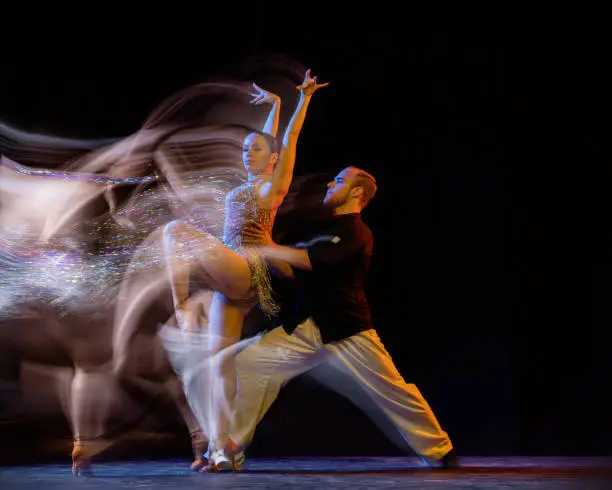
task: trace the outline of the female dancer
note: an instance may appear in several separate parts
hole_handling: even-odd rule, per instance
[[[208,317],[209,356],[219,353],[223,348],[236,343],[240,338],[245,316],[256,303],[267,315],[273,315],[276,311],[269,280],[267,265],[260,257],[244,246],[242,234],[245,227],[254,222],[271,232],[275,216],[289,189],[292,180],[297,142],[312,94],[318,89],[327,85],[317,83],[317,77],[311,78],[308,69],[302,84],[297,87],[300,92],[298,103],[286,130],[279,149],[276,139],[277,113],[280,103],[278,97],[255,86],[257,91],[251,104],[274,103],[274,108],[263,131],[253,131],[243,140],[242,159],[248,175],[247,182],[235,188],[227,194],[223,243],[208,232],[195,228],[183,220],[173,221],[164,228],[163,238],[177,320],[184,330],[193,330],[202,307],[201,303],[189,299],[189,271],[191,263],[201,269],[214,293]],[[236,389],[235,365],[232,356],[223,356],[222,361],[212,363],[210,423],[209,471],[233,470],[232,443],[229,439],[229,423],[227,411]],[[192,392],[190,403],[201,404],[207,401],[194,399]]]

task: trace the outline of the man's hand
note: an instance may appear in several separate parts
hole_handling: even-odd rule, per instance
[[[253,245],[265,246],[276,245],[267,229],[264,228],[261,224],[253,222],[246,227],[243,232],[243,240],[244,244]]]

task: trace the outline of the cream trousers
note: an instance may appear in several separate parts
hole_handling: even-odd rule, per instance
[[[406,383],[396,368],[375,330],[364,331],[339,341],[326,344],[322,343],[319,327],[309,318],[290,335],[281,327],[272,330],[237,354],[236,361],[238,384],[237,394],[233,403],[234,419],[231,437],[243,450],[252,440],[256,427],[277,397],[281,388],[292,379],[317,367],[324,368],[316,370],[318,380],[348,398],[361,408],[382,428],[390,428],[386,433],[389,438],[400,445],[405,441],[417,455],[430,459],[441,459],[452,447],[449,437],[441,428],[426,400],[415,385]]]

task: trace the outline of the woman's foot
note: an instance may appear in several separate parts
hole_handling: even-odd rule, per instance
[[[92,455],[83,444],[76,442],[75,441],[72,453],[72,472],[74,476],[84,476],[89,475],[93,473],[91,462],[91,457]]]
[[[208,466],[208,459],[203,455],[207,452],[208,446],[208,439],[204,435],[201,429],[196,429],[190,433],[191,437],[194,460],[190,466],[190,469],[194,471],[199,471],[204,467]]]
[[[208,459],[203,457],[199,458],[195,458],[193,462],[191,463],[190,468],[192,471],[196,471],[197,472],[208,466]]]

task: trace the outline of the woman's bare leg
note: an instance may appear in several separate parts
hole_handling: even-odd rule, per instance
[[[188,298],[189,294],[190,261],[185,250],[187,246],[184,240],[189,238],[180,222],[171,222],[165,228],[163,234],[162,241],[167,268],[168,276],[172,292],[173,302],[175,308]]]
[[[110,443],[101,439],[104,431],[104,425],[111,405],[112,395],[109,390],[112,377],[100,369],[94,370],[76,366],[71,386],[71,402],[70,411],[72,418],[73,433],[75,438],[73,454],[73,473],[77,475],[90,470],[91,457],[104,449]]]
[[[191,465],[191,469],[198,470],[207,464],[204,458],[204,454],[207,450],[208,446],[209,438],[205,428],[200,426],[187,400],[179,379],[174,376],[170,376],[165,382],[166,387],[170,393],[181,416],[187,427],[190,434],[194,459]]]
[[[246,258],[226,246],[222,242],[212,235],[196,229],[180,220],[167,224],[163,232],[163,242],[170,281],[175,305],[188,298],[189,275],[191,267],[197,263],[202,269],[210,284],[210,288],[221,293],[226,297],[232,299],[241,299],[249,292],[251,284],[251,273]]]
[[[231,300],[242,299],[249,293],[251,286],[251,272],[246,258],[230,249],[213,236],[199,231],[180,221],[176,221],[166,226],[163,238],[175,306],[182,304],[188,298],[189,268],[195,261],[203,269],[211,288],[215,290],[208,317],[208,328],[209,340],[208,351],[211,361],[210,369],[205,370],[208,374],[208,383],[210,393],[208,411],[210,419],[210,441],[212,445],[212,467],[215,468],[226,463],[231,466],[231,457],[225,458],[224,450],[228,443],[231,412],[231,406],[236,390],[236,374],[233,356],[218,356],[222,350],[240,340],[245,317],[249,309],[233,304]]]
[[[244,307],[239,307],[233,304],[220,293],[215,293],[211,306],[209,320],[209,351],[212,360],[210,372],[210,384],[212,392],[210,412],[211,416],[211,438],[218,449],[222,449],[227,445],[229,437],[230,421],[232,414],[232,404],[236,391],[236,369],[233,355],[222,356],[216,355],[220,353],[222,349],[234,344],[240,340],[244,320],[247,312]]]

